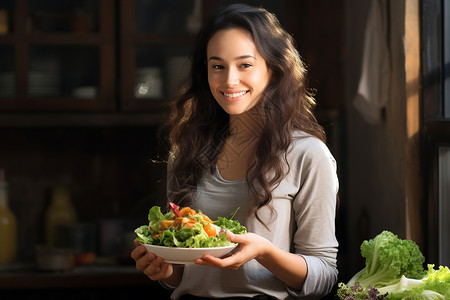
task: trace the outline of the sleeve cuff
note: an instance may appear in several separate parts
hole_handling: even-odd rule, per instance
[[[325,262],[320,259],[316,257],[312,256],[301,255],[305,260],[308,268],[307,275],[301,291],[291,288],[285,285],[287,292],[292,296],[296,298],[309,299],[316,299],[322,297],[331,292],[332,289],[337,280],[337,269],[332,267]]]
[[[170,290],[174,290],[177,288],[175,287],[170,285],[160,280],[158,280],[159,284],[165,289]]]

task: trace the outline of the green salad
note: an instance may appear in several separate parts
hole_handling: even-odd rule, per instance
[[[169,202],[171,208],[170,212],[163,214],[159,206],[154,206],[149,210],[148,217],[149,224],[138,227],[135,231],[137,238],[136,240],[143,244],[157,245],[171,247],[198,248],[223,247],[233,245],[227,238],[225,231],[226,229],[235,234],[243,234],[247,232],[246,228],[233,218],[237,210],[228,217],[219,217],[218,220],[214,221],[200,211],[196,211],[188,207],[181,208],[173,203]]]

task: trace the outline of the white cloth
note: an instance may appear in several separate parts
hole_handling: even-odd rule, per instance
[[[387,4],[386,0],[371,0],[372,3],[366,25],[361,74],[357,93],[354,99],[353,103],[355,107],[369,124],[375,124],[381,121],[381,111],[386,105],[389,99],[390,67],[390,54],[388,44],[389,35],[388,28]]]

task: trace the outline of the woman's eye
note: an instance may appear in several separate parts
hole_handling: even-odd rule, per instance
[[[244,63],[240,65],[242,66],[240,67],[244,68],[248,68],[252,66],[250,63]]]
[[[223,69],[223,66],[219,65],[213,65],[212,68],[215,69]]]

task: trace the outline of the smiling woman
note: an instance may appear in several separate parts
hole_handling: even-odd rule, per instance
[[[173,103],[171,117],[167,123],[169,145],[168,170],[168,201],[199,210],[214,219],[240,206],[235,218],[249,231],[243,234],[227,234],[228,241],[240,245],[232,255],[221,258],[206,254],[179,269],[137,243],[131,255],[136,262],[136,267],[153,280],[158,280],[175,288],[171,299],[244,298],[272,299],[319,298],[330,292],[337,280],[336,256],[338,244],[335,235],[335,219],[338,184],[335,160],[326,145],[323,129],[317,122],[312,111],[316,103],[305,87],[305,68],[296,49],[292,36],[283,29],[274,15],[264,9],[237,4],[222,10],[204,25],[197,38],[192,60],[191,81]]]

